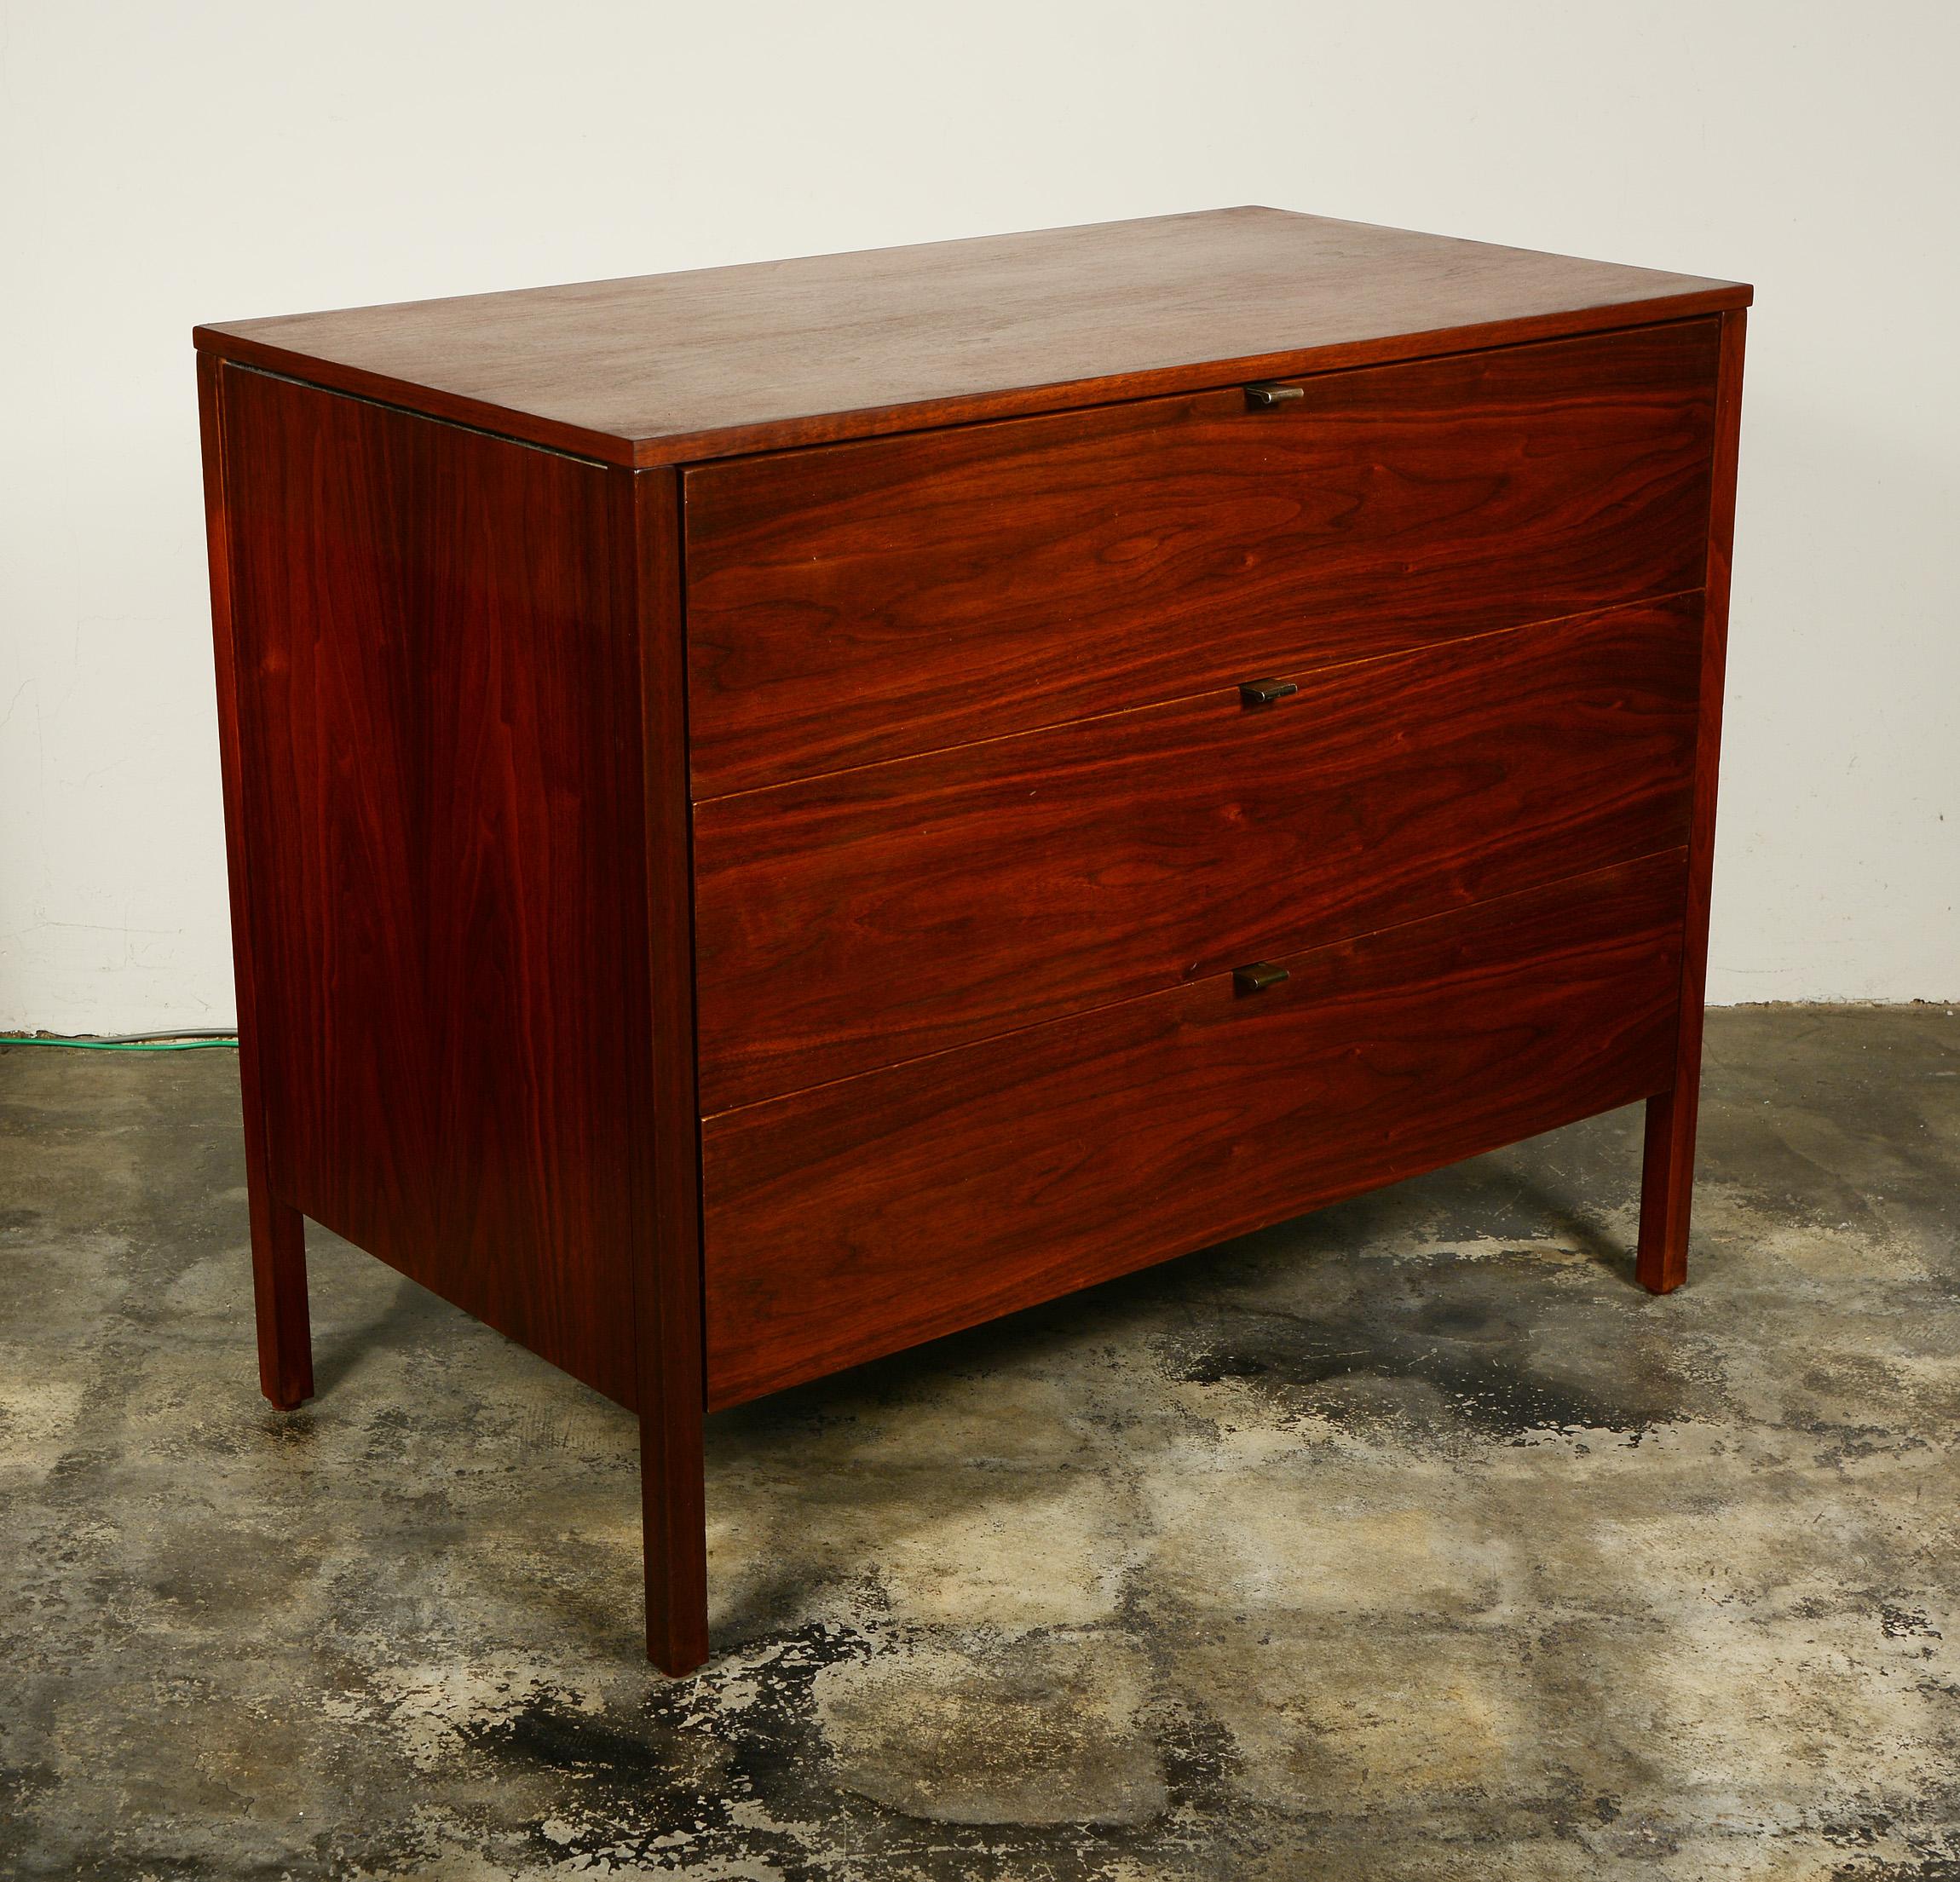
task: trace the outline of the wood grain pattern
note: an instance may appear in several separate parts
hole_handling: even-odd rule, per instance
[[[275,1406],[291,1410],[314,1395],[303,1217],[274,1193],[269,1162],[268,1123],[251,925],[254,866],[246,839],[245,779],[241,749],[237,631],[233,616],[230,528],[226,490],[222,369],[216,359],[199,359],[198,384],[235,989],[239,1018],[239,1063],[257,1350],[262,1393]]]
[[[244,814],[234,840],[251,867],[246,912],[273,1191],[294,1206],[621,1402],[637,1402],[631,1263],[635,1225],[647,1221],[647,896],[631,477],[228,366],[222,387]]]
[[[686,720],[678,478],[669,470],[632,474],[633,532],[647,860],[646,947],[636,964],[650,977],[650,1027],[646,1044],[652,1102],[642,1151],[650,1160],[650,1219],[634,1227],[633,1323],[637,1347],[649,1658],[671,1675],[690,1672],[707,1658],[703,1350]]]
[[[609,462],[652,465],[1041,411],[1709,313],[1748,302],[1747,286],[1257,208],[1244,208],[977,239],[199,327],[197,344],[235,360]]]
[[[1467,639],[1301,676],[1299,693],[1265,706],[1219,693],[718,800],[695,807],[701,1109],[708,1114],[1055,1017],[1686,843],[1701,640],[1698,596]]]
[[[1479,631],[1699,587],[1703,575],[1718,323],[1711,320],[1316,378],[1298,401],[1260,412],[1231,391],[696,468],[686,476],[693,785],[701,798]]]
[[[1707,599],[1702,641],[1698,729],[1694,779],[1679,1030],[1674,1075],[1668,1091],[1650,1101],[1646,1113],[1637,1272],[1642,1283],[1656,1293],[1669,1292],[1685,1281],[1692,1214],[1731,571],[1747,315],[1740,310],[1724,317],[1705,584]]]
[[[730,1405],[1647,1095],[1667,1081],[1675,1045],[1686,855],[1676,851],[1284,960],[1292,978],[1268,993],[1242,997],[1219,977],[712,1119],[703,1135],[710,1407]]]
[[[641,1414],[649,1655],[678,1673],[707,1654],[702,1414],[1641,1096],[1650,1098],[1638,1273],[1657,1291],[1681,1280],[1688,1231],[1746,288],[1257,210],[199,330],[199,379],[262,1384],[283,1406],[310,1391],[303,1211]],[[1248,379],[1297,381],[1300,399],[1254,411]],[[1298,691],[1248,708],[1236,686],[1271,677]]]

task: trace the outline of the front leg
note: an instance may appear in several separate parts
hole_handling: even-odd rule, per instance
[[[1692,1209],[1698,1090],[1698,1050],[1692,1060],[1692,1073],[1674,1090],[1647,1100],[1636,1273],[1640,1284],[1656,1294],[1669,1292],[1685,1281]]]
[[[261,1387],[266,1398],[280,1409],[292,1409],[314,1395],[314,1384],[303,1214],[272,1196],[252,1129],[247,1120],[247,1167],[255,1308]]]
[[[704,1469],[700,1403],[664,1403],[657,1398],[642,1402],[641,1434],[647,1643],[649,1659],[663,1672],[677,1677],[695,1671],[708,1657]]]

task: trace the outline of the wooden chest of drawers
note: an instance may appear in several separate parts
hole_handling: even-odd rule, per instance
[[[1638,1275],[1663,1291],[1685,1273],[1746,287],[1254,210],[198,330],[262,1386],[282,1406],[311,1393],[302,1221],[319,1220],[641,1414],[650,1652],[678,1672],[707,1652],[700,1419],[730,1405],[1613,1106],[1649,1102]]]

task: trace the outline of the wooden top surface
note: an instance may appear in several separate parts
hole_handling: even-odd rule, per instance
[[[1242,208],[1006,236],[202,326],[195,343],[232,360],[609,462],[640,465],[676,463],[1282,377],[1744,307],[1752,293],[1745,285],[1257,208]]]

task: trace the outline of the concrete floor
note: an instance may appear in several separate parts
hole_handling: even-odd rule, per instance
[[[1712,1016],[1694,1269],[1684,1293],[1650,1301],[1629,1275],[1640,1116],[1628,1111],[711,1422],[709,1480],[717,1659],[694,1681],[663,1683],[639,1659],[635,1434],[625,1415],[331,1237],[313,1234],[319,1400],[281,1416],[255,1395],[233,1058],[0,1053],[0,1874],[37,1878],[688,1876],[729,1878],[1960,1878],[1960,1020],[1927,1008],[1733,1010]]]

